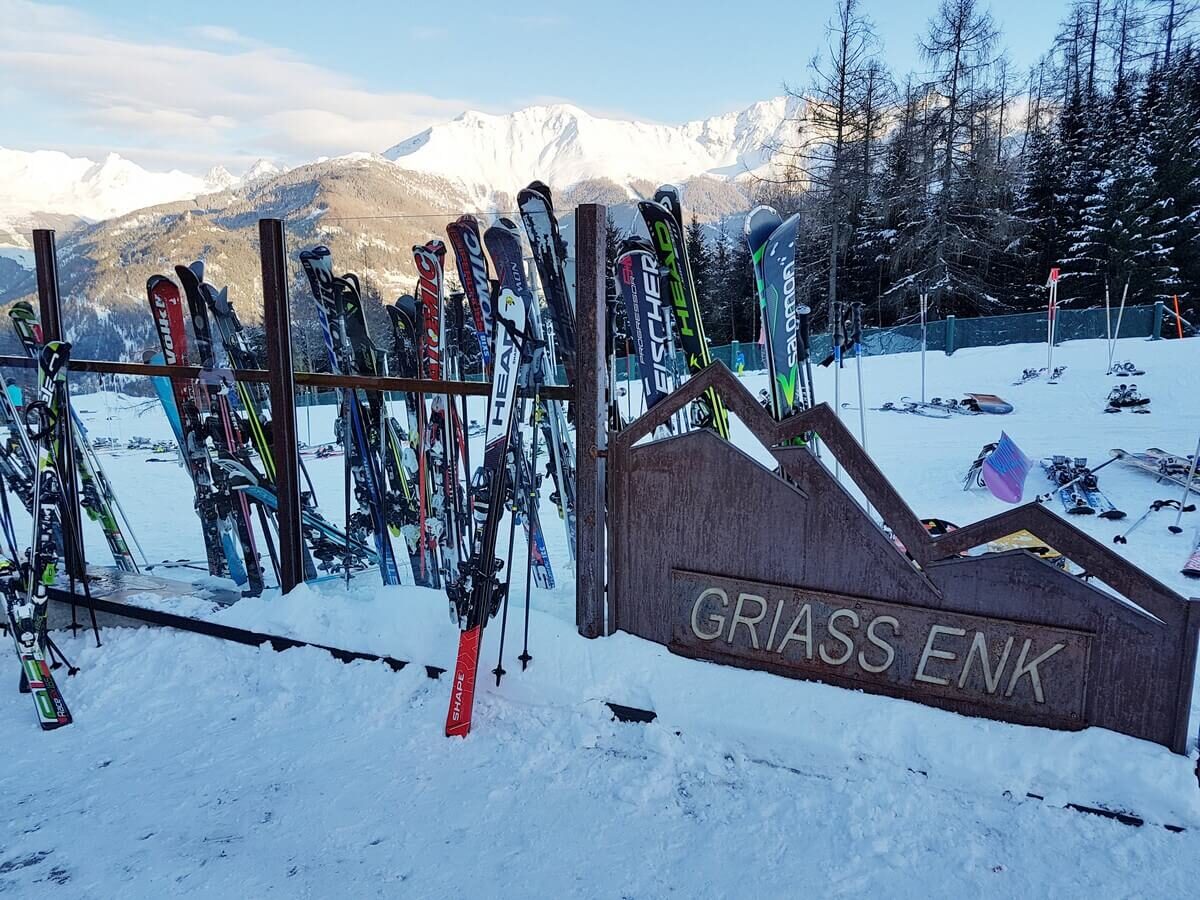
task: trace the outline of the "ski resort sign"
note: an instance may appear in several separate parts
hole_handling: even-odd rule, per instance
[[[714,363],[610,438],[606,458],[608,510],[607,626],[660,644],[680,655],[901,698],[975,716],[1069,730],[1097,726],[1154,742],[1185,754],[1191,738],[1189,715],[1200,630],[1200,603],[1177,594],[1041,505],[1026,504],[934,537],[839,420],[824,404],[776,422],[728,370]],[[659,438],[654,431],[689,403],[714,391],[773,458],[773,468],[706,429]],[[1028,530],[1092,577],[1079,578],[1024,550],[993,551],[989,542]],[[821,455],[794,442],[805,433],[819,435]],[[874,514],[845,486],[852,482]]]
[[[926,701],[951,700],[979,708],[976,713],[1036,724],[1082,723],[1091,636],[1079,631],[837,595],[784,586],[676,570],[672,573],[676,588],[672,610],[675,628],[670,648],[684,655]]]

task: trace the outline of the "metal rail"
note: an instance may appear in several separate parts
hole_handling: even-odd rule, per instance
[[[435,395],[473,396],[488,397],[491,385],[481,381],[448,381],[380,376],[336,375],[327,373],[293,372],[294,384],[325,388],[340,388]],[[75,372],[124,375],[143,377],[166,377],[174,380],[193,381],[201,378],[204,370],[197,366],[173,366],[130,362],[72,358],[68,368]],[[231,381],[270,384],[271,371],[262,369],[220,370],[221,376]],[[544,386],[540,395],[547,399],[568,401],[576,399],[573,386]],[[0,355],[0,367],[36,368],[36,361],[25,357]]]

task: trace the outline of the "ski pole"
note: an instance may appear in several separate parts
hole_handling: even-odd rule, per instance
[[[1122,544],[1127,544],[1127,538],[1134,531],[1153,513],[1165,508],[1180,508],[1180,515],[1184,511],[1194,511],[1196,506],[1192,505],[1181,507],[1178,501],[1167,499],[1153,501],[1145,512],[1123,533],[1113,537],[1113,543]]]
[[[1107,362],[1106,374],[1111,374],[1113,362],[1113,353],[1111,319],[1110,292],[1109,284],[1106,278],[1105,289],[1106,336]]]
[[[1191,489],[1192,482],[1197,470],[1197,464],[1200,459],[1200,440],[1198,440],[1196,449],[1193,455],[1188,477],[1185,481],[1182,495],[1179,502],[1180,509],[1174,524],[1169,527],[1169,531],[1174,534],[1181,533],[1180,521],[1182,516],[1183,507],[1186,502],[1188,493]]]
[[[865,408],[862,375],[862,317],[863,303],[856,302],[851,305],[852,325],[852,339],[856,360],[857,387],[860,418],[860,436],[863,449],[867,450],[867,444],[865,430]]]
[[[512,504],[506,568],[509,580],[504,592],[497,666],[492,671],[496,678],[496,686],[500,685],[502,677],[506,672],[502,665],[509,605],[509,587],[511,583],[511,566],[515,540],[515,531],[518,514],[517,503],[517,494],[522,488],[513,477],[511,500]],[[518,470],[517,457],[522,451],[519,432],[514,435],[512,454],[514,476]],[[532,524],[528,519],[528,509],[526,513],[528,526]],[[507,459],[503,465],[508,464]]]
[[[841,318],[841,303],[835,300],[832,305],[833,322],[831,322],[834,363],[835,413],[840,419],[840,372],[842,357],[842,345],[844,338],[844,325]],[[835,476],[840,482],[840,464],[835,455]]]
[[[806,305],[800,308],[803,312],[798,311],[798,326],[799,350],[802,356],[803,370],[801,377],[807,380],[808,408],[816,406],[815,386],[813,382],[810,346],[810,340],[809,317],[812,310]],[[821,457],[819,436],[814,432],[811,436],[811,445],[817,457]]]
[[[525,594],[525,601],[523,631],[523,648],[519,658],[524,672],[532,658],[528,651],[530,614],[532,571],[535,535],[533,526],[540,521],[540,516],[535,516],[535,505],[539,500],[537,465],[538,443],[539,430],[535,423],[531,439],[531,450],[530,481],[527,503],[527,514],[529,522]],[[535,394],[534,410],[536,411],[540,394]]]
[[[927,293],[921,293],[920,298],[921,344],[921,399],[922,403],[926,402],[926,360],[927,338],[927,303],[928,297]]]
[[[1119,308],[1110,354],[1110,373],[1115,357],[1115,350],[1119,338],[1124,310],[1129,287],[1128,279],[1124,288]]]
[[[1054,285],[1051,281],[1047,312],[1047,364],[1046,371],[1051,372],[1052,356],[1052,333],[1054,310]]]
[[[1057,493],[1065,488],[1070,487],[1089,475],[1094,473],[1114,462],[1118,461],[1119,457],[1114,457],[1104,462],[1094,468],[1083,468],[1080,473],[1069,481],[1061,485],[1056,485],[1053,490],[1044,494],[1037,495],[1034,502],[1041,503],[1046,502],[1053,498]]]

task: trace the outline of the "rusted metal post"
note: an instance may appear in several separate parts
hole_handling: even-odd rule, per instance
[[[34,229],[33,234],[34,253],[39,302],[40,323],[44,341],[63,340],[61,300],[60,299],[55,234],[53,229]]]
[[[276,487],[278,500],[277,519],[279,538],[279,576],[281,592],[286,593],[303,581],[303,547],[293,368],[290,337],[290,316],[284,226],[280,219],[261,219],[259,223],[260,249],[264,304],[264,326],[266,337],[271,409],[271,427],[276,469]]]
[[[576,210],[576,281],[577,358],[574,409],[577,426],[577,547],[576,572],[577,627],[580,634],[591,639],[605,634],[606,556],[606,490],[604,453],[607,449],[607,412],[604,401],[604,389],[607,372],[605,355],[606,301],[605,206],[598,204],[582,204]]]

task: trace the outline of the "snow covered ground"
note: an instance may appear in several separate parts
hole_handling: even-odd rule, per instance
[[[415,661],[398,674],[379,663],[340,664],[318,649],[272,652],[160,629],[107,629],[97,650],[85,635],[61,642],[83,671],[63,686],[77,723],[53,733],[38,732],[25,696],[0,691],[8,765],[0,769],[0,892],[24,897],[51,888],[66,896],[576,896],[580,897],[932,895],[1191,896],[1200,873],[1200,804],[1194,742],[1187,757],[1099,729],[1070,734],[968,718],[906,702],[685,660],[625,634],[588,643],[575,634],[573,588],[562,531],[551,504],[542,503],[547,539],[560,586],[532,594],[529,670],[520,672],[522,577],[515,577],[502,685],[482,676],[473,732],[465,742],[442,737],[449,684],[427,678],[422,665],[451,666],[457,639],[442,593],[408,587],[382,589],[366,577],[242,601],[227,609],[185,609],[232,624]],[[1055,452],[1106,460],[1110,446],[1191,453],[1200,427],[1200,343],[1128,341],[1118,351],[1148,370],[1136,383],[1153,399],[1151,416],[1105,415],[1104,342],[1065,343],[1054,358],[1069,367],[1061,384],[1010,385],[1022,368],[1044,364],[1044,346],[1022,345],[929,355],[928,395],[997,392],[1017,406],[1010,416],[932,420],[886,412],[866,413],[868,449],[916,510],[964,524],[1004,508],[984,491],[962,492],[962,474],[981,446],[1005,429],[1032,458]],[[103,455],[105,466],[152,560],[202,555],[186,477],[176,465],[129,452]],[[1165,511],[1116,548],[1178,591],[1200,592],[1180,574],[1200,513],[1185,514],[1185,534],[1171,536]],[[167,436],[160,414],[109,394],[76,398],[93,436]],[[866,406],[919,393],[919,358],[912,354],[863,360]],[[1100,473],[1100,484],[1131,517],[1176,491],[1117,464]],[[308,461],[326,514],[340,521],[342,462]],[[1128,810],[1147,820],[1140,829],[1066,809],[1068,803]],[[651,726],[614,723],[604,701],[654,709],[659,717]],[[1106,543],[1129,523],[1071,519]],[[481,672],[494,668],[500,629],[495,621],[486,633]],[[331,408],[313,409],[312,443],[329,439]],[[842,370],[841,399],[858,404],[854,366]],[[818,398],[833,399],[833,372],[818,370]],[[88,535],[92,560],[107,558],[99,532]],[[1026,498],[1048,486],[1035,469]],[[1198,684],[1191,731],[1200,725]]]

